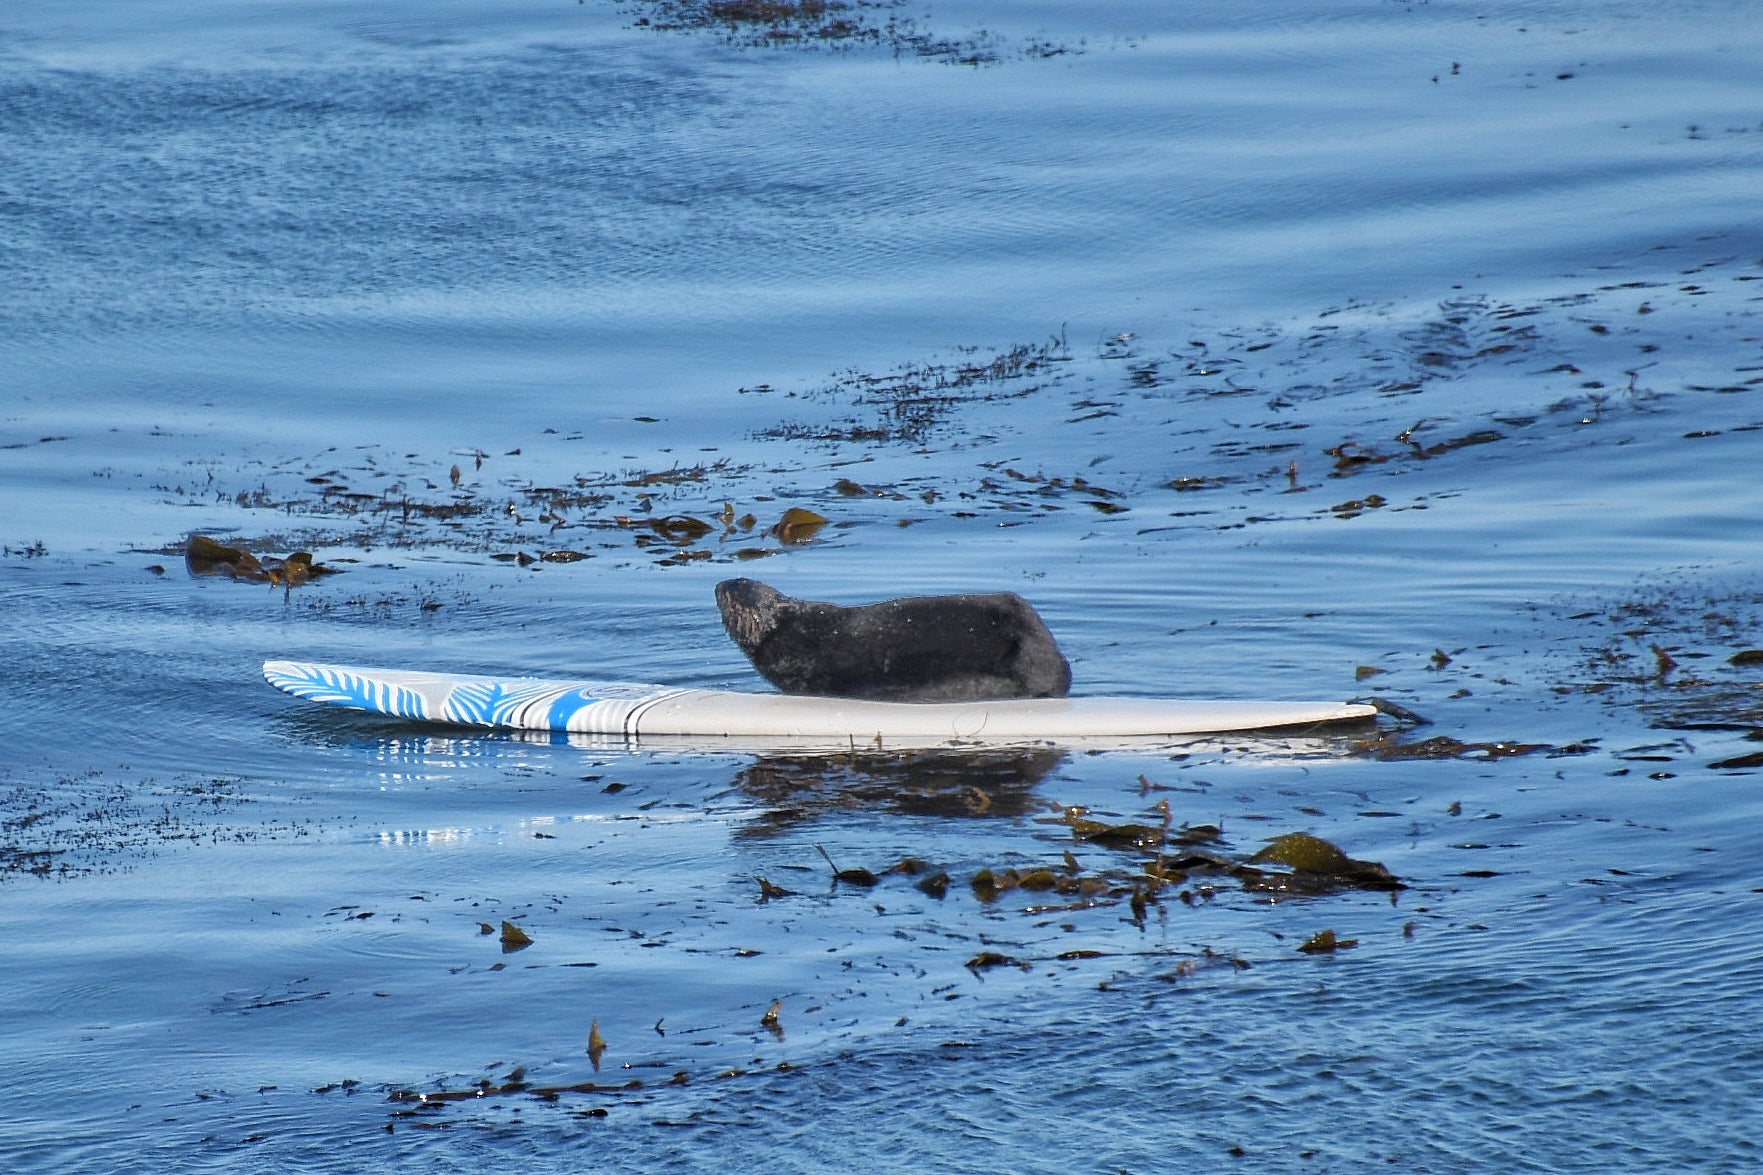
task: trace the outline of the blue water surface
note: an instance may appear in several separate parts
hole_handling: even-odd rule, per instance
[[[0,1145],[7,1170],[828,1170],[1149,1171],[1205,1162],[1274,1171],[1751,1170],[1763,1007],[1763,882],[1750,832],[1763,814],[1763,578],[1763,212],[1762,28],[1746,3],[943,4],[835,9],[857,36],[780,35],[681,4],[456,1],[375,4],[13,1],[0,15],[0,656],[0,1054],[10,1081]],[[354,718],[281,697],[258,674],[267,658],[764,689],[714,613],[713,583],[741,573],[840,603],[956,589],[1021,591],[1060,637],[1080,693],[1235,698],[1380,696],[1432,721],[1317,737],[1246,735],[1123,752],[1047,747],[811,757],[724,746],[532,740]],[[1387,867],[1406,888],[1274,897],[1204,868],[1132,905],[1141,857],[1075,838],[1062,813],[1155,824],[1162,804],[1232,861],[1297,830]],[[192,533],[278,557],[303,549],[337,573],[290,589],[186,572]],[[987,901],[978,873],[1038,868],[1110,882],[1085,894],[1019,889]],[[888,868],[910,857],[950,875],[941,898]],[[803,542],[771,530],[793,506],[829,520]],[[833,882],[830,861],[883,874],[873,888]],[[1325,929],[1343,949],[1296,950]]]

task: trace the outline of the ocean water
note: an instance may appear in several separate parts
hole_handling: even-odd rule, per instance
[[[1750,835],[1763,811],[1763,213],[1762,30],[1742,3],[947,4],[814,10],[666,3],[13,3],[0,14],[0,1048],[9,1094],[0,1165],[15,1171],[643,1169],[1150,1171],[1198,1161],[1276,1171],[1751,1170],[1763,999],[1763,871]],[[262,684],[265,658],[764,688],[717,621],[711,586],[736,574],[845,604],[929,591],[1016,590],[1034,602],[1070,657],[1080,694],[1383,699],[1427,719],[1315,737],[1240,735],[1116,751],[1048,746],[802,755],[700,743],[619,745],[468,734],[318,711]],[[1232,863],[1295,831],[1387,867],[1404,888],[1269,892],[1220,867],[1147,891],[1144,854],[1078,839],[1061,813],[1156,825],[1160,806]],[[302,549],[335,573],[287,588],[189,572],[182,552],[196,533],[279,559]],[[975,878],[1041,867],[1068,884],[994,894]],[[801,542],[772,530],[792,506],[829,520]],[[911,859],[949,876],[940,897],[892,866]]]

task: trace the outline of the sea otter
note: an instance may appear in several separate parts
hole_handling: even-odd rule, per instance
[[[1067,696],[1071,680],[1070,667],[1045,624],[1023,597],[1011,593],[910,597],[853,607],[790,598],[761,582],[742,578],[720,582],[714,591],[725,628],[763,677],[785,693],[897,702],[942,702]]]

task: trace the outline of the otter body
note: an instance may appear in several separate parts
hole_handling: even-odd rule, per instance
[[[1003,593],[904,598],[856,607],[793,599],[756,580],[736,579],[719,583],[714,591],[725,627],[762,676],[784,693],[899,702],[947,702],[1067,696],[1071,684],[1070,667],[1044,623],[1022,596]]]

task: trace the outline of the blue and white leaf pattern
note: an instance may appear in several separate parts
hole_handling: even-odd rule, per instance
[[[266,676],[272,684],[296,696],[315,702],[342,706],[405,718],[425,719],[429,717],[427,701],[419,692],[390,682],[378,681],[360,674],[333,666],[313,665],[292,665],[288,670],[266,671]]]
[[[541,713],[559,693],[571,693],[575,691],[549,682],[518,683],[496,680],[478,680],[460,684],[448,695],[441,717],[445,720],[475,725],[530,728],[535,724],[525,720],[525,714],[537,704]]]
[[[264,664],[264,675],[271,684],[304,699],[388,715],[470,726],[581,733],[626,735],[632,715],[675,691],[652,685],[615,682],[577,682],[421,672],[275,661]]]

